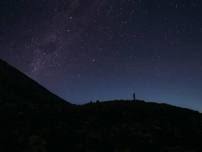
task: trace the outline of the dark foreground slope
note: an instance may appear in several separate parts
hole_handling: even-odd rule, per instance
[[[54,105],[63,104],[68,104],[68,103],[50,92],[46,89],[22,73],[5,62],[1,60],[0,61],[0,104],[2,103],[13,104],[17,104],[15,103],[26,105],[24,104],[32,105],[30,104],[36,105],[40,104],[40,106],[46,106],[50,105],[50,106]]]
[[[88,152],[142,152],[146,151],[165,152],[202,152],[202,117],[200,113],[193,111],[164,104],[148,103],[141,101],[114,101],[99,103],[93,103],[80,106],[74,106],[65,102],[42,87],[12,67],[1,61],[0,64],[0,151],[3,152]]]

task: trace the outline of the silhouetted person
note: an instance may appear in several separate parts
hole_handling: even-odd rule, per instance
[[[136,95],[134,91],[133,96],[133,101],[136,101]]]

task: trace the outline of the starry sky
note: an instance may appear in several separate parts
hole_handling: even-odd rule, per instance
[[[83,0],[0,0],[0,58],[5,60],[59,96],[73,103],[80,104],[97,100],[126,99],[132,99],[132,92],[136,92],[137,98],[150,101],[164,102],[176,105],[190,108],[202,111],[202,16],[202,0]]]

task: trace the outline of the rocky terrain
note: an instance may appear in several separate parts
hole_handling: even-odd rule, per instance
[[[61,99],[47,90],[25,75],[3,61],[0,61],[0,151],[5,152],[68,152],[142,152],[150,151],[161,152],[202,152],[202,116],[200,112],[164,104],[151,103],[139,100],[133,101],[127,101],[119,100],[91,103],[83,105],[74,105]]]

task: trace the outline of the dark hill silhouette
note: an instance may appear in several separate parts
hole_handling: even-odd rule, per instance
[[[143,152],[147,151],[164,152],[202,152],[202,115],[198,112],[165,104],[149,103],[137,100],[133,101],[115,101],[91,103],[80,106],[76,106],[66,102],[54,95],[20,72],[3,61],[0,61],[0,151],[5,152],[68,152]]]
[[[67,104],[67,102],[53,94],[43,87],[38,84],[38,83],[34,81],[24,74],[11,66],[5,62],[1,60],[0,61],[0,100],[10,102],[16,101],[25,104],[29,103],[36,104],[60,104],[62,103]]]

